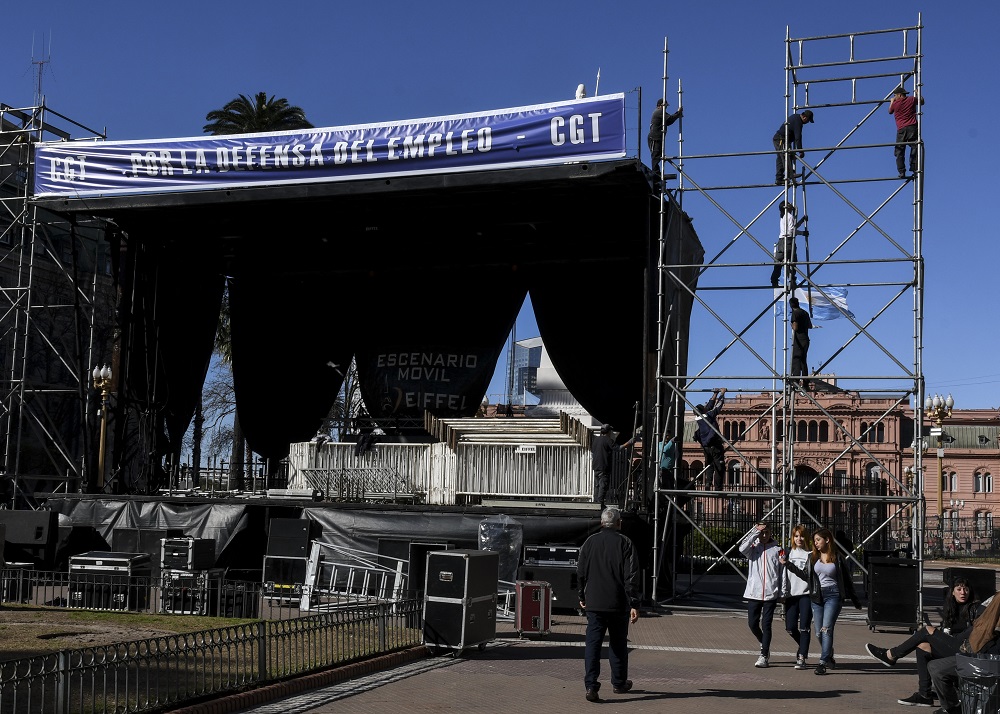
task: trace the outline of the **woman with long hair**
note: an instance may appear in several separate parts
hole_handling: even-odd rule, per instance
[[[861,607],[854,590],[850,569],[845,561],[837,557],[833,535],[829,529],[823,527],[813,535],[812,551],[809,560],[809,572],[789,562],[785,565],[799,577],[808,579],[813,621],[816,634],[821,643],[821,659],[814,672],[818,675],[826,675],[829,668],[837,666],[834,657],[834,629],[844,599],[849,599],[857,610]]]
[[[981,607],[975,596],[971,583],[964,577],[959,576],[953,579],[946,598],[942,614],[942,621],[939,627],[923,626],[901,643],[888,649],[881,648],[870,643],[866,644],[866,650],[874,658],[888,667],[893,667],[898,661],[912,652],[916,652],[918,676],[918,691],[906,698],[897,699],[898,703],[911,706],[933,706],[934,691],[927,664],[932,660],[956,655],[962,642],[971,634],[972,625]]]
[[[806,669],[811,634],[810,629],[812,614],[809,596],[809,578],[794,574],[787,567],[784,572],[783,595],[785,602],[785,610],[786,630],[797,644],[795,669],[802,670]],[[810,568],[810,535],[805,524],[797,524],[792,529],[789,551],[786,558],[800,569],[808,572]]]

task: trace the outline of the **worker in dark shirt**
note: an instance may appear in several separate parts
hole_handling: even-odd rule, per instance
[[[634,547],[630,539],[620,533],[622,512],[614,505],[602,511],[601,530],[588,538],[580,549],[578,562],[579,602],[587,617],[585,648],[585,674],[586,700],[599,703],[601,647],[606,633],[609,637],[609,660],[613,690],[617,695],[631,691],[633,683],[628,678],[628,627],[638,620],[638,563]]]
[[[663,147],[664,129],[683,116],[683,109],[679,109],[676,113],[671,114],[666,111],[666,102],[662,98],[657,100],[656,106],[650,120],[650,126],[647,141],[651,156],[651,165],[654,171],[659,172],[659,165],[663,157]]]
[[[813,328],[809,314],[799,306],[799,300],[795,297],[791,297],[788,301],[790,308],[790,319],[792,334],[791,376],[806,376],[808,372],[808,351],[810,342],[809,330]]]
[[[706,489],[710,484],[713,490],[721,490],[724,482],[725,467],[724,456],[725,445],[720,434],[717,418],[725,403],[726,388],[714,389],[711,398],[704,404],[695,405],[694,409],[697,425],[696,438],[701,445],[706,459],[706,464],[710,471],[710,482],[706,480]]]
[[[805,123],[814,123],[813,112],[807,109],[798,114],[792,114],[778,129],[773,137],[773,143],[776,153],[776,185],[783,185],[786,175],[790,181],[794,183],[795,169],[795,152],[798,151],[798,158],[804,158],[802,138],[803,127]],[[788,143],[786,147],[786,139]]]

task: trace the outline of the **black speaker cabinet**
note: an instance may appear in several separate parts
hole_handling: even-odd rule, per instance
[[[499,556],[496,552],[472,550],[450,550],[428,553],[427,557],[424,604],[424,643],[433,649],[452,649],[460,651],[475,646],[483,647],[496,638],[496,617]]]
[[[533,581],[543,581],[551,583],[553,599],[552,606],[553,610],[579,610],[579,588],[577,571],[576,567],[526,564],[518,569],[518,580]]]
[[[869,560],[869,595],[867,624],[873,632],[879,626],[905,628],[913,631],[919,626],[920,616],[918,610],[920,584],[919,579],[918,561],[909,559],[874,557]]]
[[[0,510],[0,524],[5,527],[5,551],[4,556],[8,561],[31,562],[41,569],[50,569],[54,567],[58,538],[57,512],[44,510]]]
[[[431,552],[448,550],[454,548],[453,544],[446,542],[434,542],[404,539],[379,538],[378,543],[378,555],[406,561],[406,591],[413,593],[421,592],[425,585],[427,556]],[[395,568],[394,564],[386,558],[380,561],[381,565]]]
[[[309,550],[314,527],[314,521],[307,519],[285,518],[272,518],[269,523],[269,528],[266,555],[282,557],[298,557],[305,558],[309,556]]]
[[[112,552],[147,553],[150,557],[150,564],[152,575],[156,577],[159,573],[161,557],[161,540],[167,538],[183,537],[182,529],[175,529],[119,527],[112,530]]]
[[[996,573],[995,569],[960,567],[946,567],[943,572],[943,580],[950,588],[955,578],[963,577],[969,581],[975,597],[978,601],[983,601],[996,593]]]

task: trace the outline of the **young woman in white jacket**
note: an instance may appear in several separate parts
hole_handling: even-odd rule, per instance
[[[809,596],[809,578],[796,575],[789,567],[784,572],[782,593],[785,603],[785,612],[786,630],[797,644],[795,669],[800,670],[806,669],[811,633],[812,608]],[[793,526],[790,546],[786,559],[803,572],[810,573],[810,534],[804,523]]]
[[[768,666],[774,612],[781,595],[784,568],[780,560],[784,553],[779,543],[772,538],[769,528],[765,523],[759,521],[741,541],[739,549],[748,561],[748,577],[744,597],[748,602],[748,626],[760,644],[760,653],[755,663],[755,667],[763,668]]]

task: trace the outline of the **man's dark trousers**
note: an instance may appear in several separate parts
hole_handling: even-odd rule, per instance
[[[585,684],[588,691],[600,688],[601,649],[605,633],[609,633],[609,662],[611,670],[611,680],[613,687],[621,687],[628,678],[628,638],[629,612],[599,612],[586,609],[587,621],[585,652]]]
[[[896,145],[894,151],[898,173],[902,175],[905,171],[905,158],[907,145],[910,145],[910,154],[909,167],[911,172],[916,172],[917,168],[917,152],[918,148],[917,139],[917,126],[914,124],[897,130]]]
[[[594,502],[604,504],[607,497],[610,484],[610,471],[595,470],[594,474],[595,480],[595,491]]]
[[[703,450],[709,468],[708,479],[706,479],[706,487],[710,484],[713,490],[722,490],[724,482],[725,469],[724,445],[716,435],[707,445],[703,446]]]

